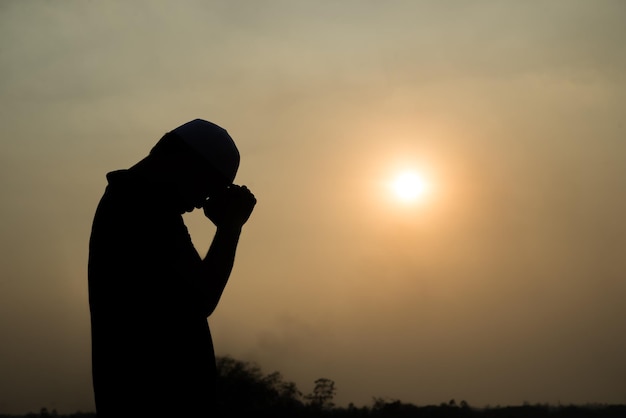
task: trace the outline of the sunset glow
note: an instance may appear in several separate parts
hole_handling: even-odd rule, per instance
[[[407,170],[401,172],[395,177],[391,183],[391,189],[397,199],[403,202],[409,203],[417,201],[425,195],[428,188],[428,183],[420,174],[414,171]]]

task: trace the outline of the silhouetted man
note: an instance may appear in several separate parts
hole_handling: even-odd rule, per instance
[[[128,169],[107,173],[108,184],[95,213],[90,239],[88,272],[92,338],[92,368],[96,410],[99,418],[118,417],[206,417],[212,415],[216,368],[214,351],[207,318],[215,309],[230,275],[241,231],[256,203],[255,197],[246,187],[232,184],[239,166],[240,156],[236,146],[226,130],[210,122],[196,119],[165,134],[144,159]],[[217,228],[206,257],[201,258],[193,245],[181,215],[200,207]]]

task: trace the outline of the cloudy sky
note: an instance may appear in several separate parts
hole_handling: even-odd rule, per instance
[[[233,274],[216,313],[210,319],[218,354],[258,363],[264,372],[278,371],[307,394],[320,376],[336,381],[338,405],[370,405],[374,397],[425,405],[462,399],[475,406],[533,403],[626,403],[626,112],[626,3],[620,0],[476,1],[273,0],[263,1],[4,1],[0,5],[0,321],[0,413],[24,413],[45,407],[67,413],[92,410],[89,312],[87,298],[87,247],[93,213],[106,184],[105,173],[137,163],[164,133],[197,116],[226,127],[237,143],[243,157],[236,182],[249,186],[259,201],[242,237]],[[414,201],[402,201],[389,187],[397,173],[415,170],[429,187]],[[213,234],[212,224],[197,212],[185,217],[200,253],[207,249]]]

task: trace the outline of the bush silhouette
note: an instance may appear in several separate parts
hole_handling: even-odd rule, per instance
[[[267,375],[263,374],[259,366],[250,362],[239,361],[229,356],[217,357],[218,379],[218,395],[219,409],[223,417],[234,416],[259,416],[266,412],[271,411],[271,415],[277,417],[288,416],[298,412],[303,408],[302,395],[294,383],[285,381],[279,372],[274,372]]]

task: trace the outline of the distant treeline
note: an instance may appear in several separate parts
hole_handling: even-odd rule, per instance
[[[236,360],[228,356],[218,357],[220,411],[216,411],[216,418],[227,418],[244,416],[251,418],[300,418],[326,417],[347,418],[447,418],[451,417],[506,418],[626,418],[626,405],[607,405],[603,404],[571,405],[527,404],[519,406],[474,407],[464,400],[457,402],[452,400],[435,405],[420,406],[395,400],[374,398],[371,405],[359,407],[351,404],[347,407],[337,407],[333,402],[336,391],[334,380],[322,378],[316,380],[313,392],[304,395],[293,382],[285,381],[279,372],[263,374],[258,366],[253,363]],[[54,410],[43,408],[37,413],[30,413],[23,415],[6,415],[0,414],[0,418],[42,418],[47,417],[70,418],[96,418],[95,412],[78,412],[66,415],[59,414]]]

